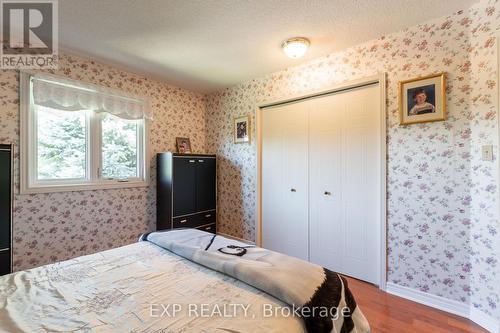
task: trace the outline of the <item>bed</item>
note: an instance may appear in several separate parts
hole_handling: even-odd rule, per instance
[[[0,331],[5,332],[224,332],[307,332],[303,320],[285,311],[287,304],[270,295],[235,278],[203,266],[149,241],[142,241],[134,244],[0,277]],[[269,316],[270,305],[274,314]]]

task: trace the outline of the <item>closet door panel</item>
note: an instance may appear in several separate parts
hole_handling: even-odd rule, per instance
[[[350,149],[344,153],[343,167],[344,195],[343,205],[345,224],[344,238],[348,240],[362,239],[366,239],[367,230],[366,229],[369,219],[366,215],[370,211],[365,209],[367,204],[367,197],[364,192],[366,191],[366,177],[367,161],[366,157],[367,143],[367,137],[363,130],[358,128],[350,128],[344,135],[344,149]],[[367,255],[365,246],[356,242],[345,242],[344,249],[346,259],[351,260],[364,260]],[[358,208],[365,207],[362,209]]]
[[[341,124],[342,104],[340,95],[334,95],[326,97],[310,100],[310,124],[309,128],[310,136],[310,239],[310,261],[331,269],[335,269],[341,272],[343,259],[342,249],[344,240],[342,219],[343,213],[341,204],[342,200],[342,183],[341,176],[343,152],[342,147],[342,128]]]
[[[263,142],[262,161],[262,206],[263,228],[263,246],[269,249],[280,252],[303,259],[308,260],[308,131],[307,125],[308,119],[307,110],[299,103],[270,108],[263,110],[263,125],[262,138]]]
[[[343,117],[343,148],[344,156],[342,177],[344,192],[343,208],[345,213],[344,224],[344,235],[345,239],[343,252],[345,259],[343,268],[346,273],[369,282],[378,283],[379,262],[380,254],[379,242],[381,230],[380,189],[381,174],[380,157],[380,148],[379,89],[375,86],[351,91],[347,96],[346,107]]]
[[[314,99],[310,110],[310,222],[311,229],[310,238],[310,255],[311,261],[335,271],[374,283],[378,282],[380,222],[380,136],[378,87],[371,86],[338,93]]]

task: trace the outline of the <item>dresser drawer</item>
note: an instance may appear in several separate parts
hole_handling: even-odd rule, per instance
[[[173,218],[173,228],[194,228],[205,225],[211,224],[216,222],[216,210],[180,217]]]
[[[11,254],[10,250],[6,250],[4,251],[0,251],[0,275],[3,275],[11,273]]]
[[[214,210],[215,211],[210,211],[202,213],[197,214],[198,226],[206,225],[207,224],[216,223],[216,211]]]
[[[216,224],[214,223],[212,224],[206,225],[195,228],[201,230],[208,232],[214,233],[216,233]]]
[[[198,216],[196,215],[190,215],[188,216],[173,218],[173,228],[193,228],[199,226],[200,224],[198,221]]]

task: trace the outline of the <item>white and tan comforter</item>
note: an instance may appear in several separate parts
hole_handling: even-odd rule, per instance
[[[239,242],[219,235],[215,235],[196,229],[178,229],[144,234],[140,240],[148,241],[190,260],[197,263],[228,275],[266,292],[289,305],[295,315],[303,319],[308,333],[366,333],[370,332],[369,324],[355,300],[348,286],[347,280],[339,274],[312,263],[277,252]]]
[[[148,242],[141,242],[131,245],[29,270],[19,272],[0,277],[0,332],[205,332],[285,332],[289,333],[304,332],[305,328],[301,319],[283,314],[264,318],[263,307],[270,303],[276,310],[286,305],[269,295],[233,278],[201,266]],[[182,310],[173,317],[172,304],[179,304]],[[251,305],[245,317],[243,310],[237,304]],[[233,306],[222,313],[224,304]],[[188,308],[189,303],[199,307]]]

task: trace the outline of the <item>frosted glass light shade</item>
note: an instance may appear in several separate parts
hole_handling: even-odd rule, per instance
[[[308,39],[301,37],[295,37],[297,38],[293,38],[286,40],[282,43],[282,47],[285,54],[289,57],[294,59],[302,57],[307,51],[309,47],[310,43]]]

